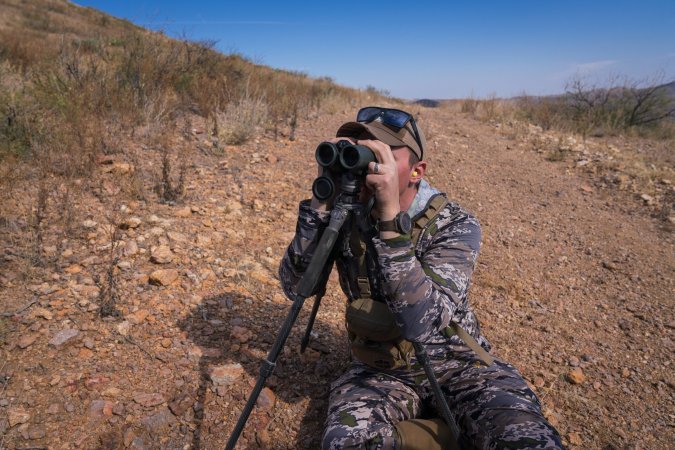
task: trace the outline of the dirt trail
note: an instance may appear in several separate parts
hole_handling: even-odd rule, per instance
[[[0,448],[222,448],[257,377],[260,359],[266,355],[289,306],[276,281],[276,266],[294,232],[297,202],[308,195],[315,170],[313,148],[352,116],[351,111],[302,122],[295,142],[261,139],[214,156],[193,149],[186,198],[181,206],[162,205],[150,192],[147,201],[129,202],[126,214],[141,221],[123,231],[123,256],[117,268],[120,318],[102,320],[97,316],[95,276],[106,268],[105,204],[85,196],[76,207],[83,223],[80,238],[61,243],[57,265],[25,283],[15,276],[17,257],[5,258],[0,295],[2,311],[0,354]],[[530,138],[509,126],[483,123],[446,109],[422,109],[421,120],[429,139],[430,182],[476,214],[483,225],[483,245],[470,296],[494,352],[518,367],[542,399],[547,417],[557,426],[569,448],[669,448],[674,439],[673,378],[671,371],[675,250],[672,236],[639,200],[622,190],[598,188],[590,176],[564,162],[549,161],[535,149]],[[278,366],[240,440],[240,448],[317,448],[326,402],[327,386],[348,359],[342,316],[345,307],[333,275],[316,324],[314,344],[303,356],[297,350],[311,305],[306,303]],[[146,187],[149,192],[161,157],[146,149],[136,170],[147,174]],[[169,279],[149,284],[149,275],[160,268]],[[205,134],[195,131],[196,141],[205,140]],[[10,240],[3,238],[3,248],[11,249]]]

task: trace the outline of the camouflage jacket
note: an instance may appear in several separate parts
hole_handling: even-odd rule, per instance
[[[423,234],[415,246],[409,234],[390,239],[381,239],[375,233],[371,240],[373,245],[367,253],[377,261],[380,273],[377,281],[371,279],[371,285],[375,285],[373,298],[384,297],[404,338],[425,343],[432,361],[452,357],[452,352],[469,350],[456,335],[449,339],[440,334],[450,321],[455,321],[478,341],[481,346],[489,351],[490,344],[480,333],[478,321],[468,302],[468,293],[471,277],[479,251],[481,236],[480,224],[475,217],[453,202],[449,202],[439,213],[433,229]],[[279,275],[284,291],[289,298],[294,298],[295,288],[307,267],[320,238],[322,230],[329,223],[330,213],[312,210],[308,199],[300,203],[296,233],[280,264]],[[341,287],[349,301],[360,296],[354,275],[358,272],[358,260],[347,251],[340,254],[336,261]],[[438,192],[423,181],[408,212],[414,220],[424,210],[429,199]],[[329,266],[322,276],[329,276]]]

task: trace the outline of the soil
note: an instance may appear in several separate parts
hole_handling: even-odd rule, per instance
[[[59,232],[57,200],[51,199],[45,220],[42,265],[27,266],[21,250],[29,247],[26,205],[30,205],[30,186],[17,186],[7,195],[0,231],[3,254],[0,267],[0,448],[163,448],[223,448],[258,377],[261,365],[291,307],[275,279],[278,263],[294,233],[298,202],[308,196],[315,172],[314,148],[354,114],[351,110],[301,121],[295,141],[268,136],[217,153],[197,120],[190,137],[176,138],[174,169],[187,159],[186,192],[177,204],[162,203],[152,190],[161,172],[161,154],[130,140],[128,152],[101,159],[95,176],[103,181],[98,195],[83,193],[72,200],[76,231],[67,236]],[[485,237],[469,296],[495,354],[517,366],[542,401],[547,418],[558,428],[568,448],[667,449],[674,442],[673,311],[675,254],[671,220],[653,200],[606,182],[584,162],[582,148],[606,147],[606,140],[593,138],[554,158],[540,147],[542,131],[524,131],[515,125],[480,121],[446,108],[421,108],[421,121],[428,138],[429,181],[479,217]],[[311,345],[303,355],[298,351],[313,300],[306,303],[236,448],[318,448],[329,385],[349,359],[343,322],[344,302],[333,272],[316,321]],[[110,200],[130,176],[142,180],[142,199]],[[114,314],[103,319],[99,313],[102,300]],[[110,228],[121,224],[119,241],[111,240]],[[617,151],[629,151],[633,141],[621,141]],[[121,256],[116,260],[109,257],[112,243]]]

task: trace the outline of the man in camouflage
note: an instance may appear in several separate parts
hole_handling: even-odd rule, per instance
[[[419,449],[450,448],[453,440],[446,425],[439,419],[434,397],[424,370],[406,342],[424,343],[432,366],[461,434],[458,438],[461,448],[530,448],[545,449],[562,448],[558,433],[543,417],[539,401],[513,366],[486,355],[491,346],[481,333],[477,319],[468,302],[470,279],[479,252],[481,233],[477,219],[433,188],[423,178],[428,164],[423,160],[424,138],[412,116],[402,111],[371,107],[360,111],[356,121],[343,124],[336,137],[371,148],[379,162],[369,164],[362,200],[375,196],[372,218],[381,226],[359,239],[366,242],[361,248],[352,241],[344,246],[336,261],[341,286],[348,299],[347,327],[352,345],[352,365],[331,386],[328,414],[322,443],[324,449]],[[296,234],[280,265],[280,278],[286,294],[292,298],[330,216],[333,199],[321,201],[314,197],[300,203]],[[395,332],[382,339],[358,326],[359,311],[350,316],[355,304],[367,306],[368,311],[377,311],[377,318],[390,317]],[[416,239],[401,226],[405,212],[414,220],[426,214],[432,218]],[[371,259],[365,282],[359,279],[364,259]],[[433,203],[439,210],[428,214]],[[453,328],[461,333],[448,333]]]

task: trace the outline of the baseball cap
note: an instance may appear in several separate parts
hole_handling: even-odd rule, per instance
[[[418,126],[416,128],[422,147],[421,149],[408,123],[401,127],[385,124],[380,115],[369,122],[348,122],[342,125],[336,133],[336,137],[350,137],[360,139],[373,137],[391,146],[408,146],[417,156],[421,160],[423,155],[422,148],[426,148],[426,142],[424,136]]]

